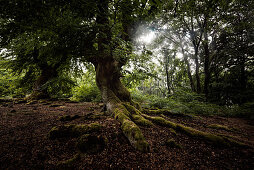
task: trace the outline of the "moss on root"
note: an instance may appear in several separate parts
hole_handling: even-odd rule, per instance
[[[189,136],[198,137],[206,140],[213,143],[214,145],[219,146],[230,146],[231,144],[226,140],[222,137],[212,134],[205,132],[200,131],[192,128],[191,127],[187,127],[180,124],[177,124],[177,130],[181,131],[189,135]]]
[[[163,114],[167,115],[172,114],[169,110],[163,109],[158,109],[154,110],[144,109],[144,111],[142,111],[146,114],[151,115],[159,115]]]
[[[98,131],[103,127],[100,124],[96,123],[90,123],[92,124],[88,124],[72,125],[66,125],[57,127],[53,127],[50,131],[49,134],[49,138],[52,139],[68,137],[73,137],[82,136],[80,135],[88,133]]]
[[[146,118],[147,119],[148,119],[157,124],[162,126],[169,127],[175,129],[176,129],[176,124],[161,117],[156,117],[150,116],[143,114],[141,115]]]
[[[234,144],[234,145],[246,148],[254,148],[251,146],[251,142],[250,144],[249,142],[250,145],[244,144],[245,143],[241,142],[241,139],[237,138],[238,137],[222,134],[217,134],[217,135],[222,137]],[[246,142],[248,143],[248,141]]]
[[[169,128],[170,132],[176,136],[177,134],[175,130],[171,128],[170,129]]]
[[[158,109],[154,110],[144,109],[143,113],[144,112],[146,114],[151,115],[155,115],[159,116],[164,115],[176,117],[180,117],[191,118],[200,119],[200,117],[190,114],[186,114],[177,112],[173,112],[167,109]]]
[[[142,108],[138,102],[132,101],[131,104],[132,105],[137,109],[141,111],[142,109]]]
[[[116,120],[118,120],[121,124],[121,128],[124,134],[128,139],[133,147],[140,151],[145,152],[149,151],[149,145],[146,141],[140,129],[131,119],[131,115],[124,105],[120,104],[119,104],[114,111],[113,114]]]
[[[217,124],[213,124],[206,126],[209,128],[222,130],[231,131],[231,129],[230,129],[226,126],[221,125]]]
[[[131,121],[126,119],[127,120],[124,120],[121,126],[121,128],[126,137],[128,138],[132,146],[134,146],[136,149],[140,151],[145,152],[149,151],[149,145],[146,141],[140,129],[135,123]]]
[[[244,144],[236,141],[235,141],[224,136],[216,135],[210,133],[204,132],[194,129],[190,127],[184,126],[180,124],[175,123],[167,120],[161,117],[155,117],[144,115],[142,115],[146,118],[159,125],[169,127],[193,137],[197,137],[203,139],[212,143],[217,146],[228,146],[226,147],[235,146],[248,146]]]
[[[124,105],[126,109],[130,112],[131,118],[136,124],[143,126],[147,126],[149,127],[153,125],[152,122],[146,119],[141,115],[142,113],[137,109],[133,106],[127,103],[122,104]]]

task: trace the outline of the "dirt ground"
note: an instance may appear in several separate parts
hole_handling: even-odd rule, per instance
[[[250,147],[229,147],[215,146],[208,142],[198,138],[194,138],[179,132],[176,134],[172,133],[169,128],[159,126],[149,127],[141,127],[142,132],[150,145],[150,152],[146,153],[142,153],[134,149],[129,143],[121,131],[120,127],[120,123],[109,116],[101,116],[96,118],[84,119],[88,115],[101,112],[102,104],[98,103],[76,103],[64,101],[46,101],[26,103],[22,102],[6,101],[0,101],[0,169],[56,169],[58,163],[72,158],[79,152],[76,146],[77,138],[70,138],[70,137],[52,140],[48,136],[49,132],[53,127],[68,124],[87,124],[96,122],[102,125],[103,129],[96,134],[104,137],[108,141],[101,152],[89,154],[84,154],[78,159],[72,163],[71,169],[245,169],[254,169],[254,123],[250,120],[236,118],[214,117],[201,116],[197,117],[188,116],[184,117],[172,116],[168,116],[169,120],[200,130],[207,132],[226,135],[249,146]],[[78,115],[82,117],[71,121],[60,121],[59,118],[66,115]],[[164,144],[168,139],[172,139],[178,144],[183,148],[171,147]],[[208,128],[212,124],[219,124],[227,127],[231,130]]]

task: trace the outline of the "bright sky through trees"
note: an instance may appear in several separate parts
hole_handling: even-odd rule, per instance
[[[150,31],[146,33],[139,37],[138,40],[139,41],[142,43],[146,44],[150,44],[156,37],[156,35],[154,31]]]

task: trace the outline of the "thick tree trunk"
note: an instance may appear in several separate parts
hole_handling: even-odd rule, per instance
[[[121,75],[120,70],[121,67],[117,61],[113,59],[109,60],[104,60],[101,62],[95,63],[96,75],[96,81],[97,85],[101,92],[102,98],[107,110],[107,113],[110,114],[117,120],[121,123],[121,128],[124,134],[128,139],[131,145],[135,148],[140,151],[145,152],[149,151],[149,145],[146,141],[140,129],[136,124],[145,125],[151,125],[150,121],[147,120],[142,117],[138,107],[132,102],[129,91],[124,87],[120,80]]]
[[[146,141],[140,129],[136,124],[147,125],[152,123],[142,117],[138,107],[132,102],[129,91],[124,87],[120,80],[121,75],[120,71],[122,66],[125,64],[124,61],[118,60],[114,58],[112,54],[112,50],[110,46],[112,38],[111,35],[111,30],[108,19],[109,13],[108,9],[109,1],[107,0],[100,0],[98,6],[99,15],[97,17],[96,21],[98,25],[98,56],[93,59],[92,63],[94,64],[96,72],[96,81],[97,85],[100,90],[103,101],[106,107],[107,113],[111,114],[113,117],[121,123],[121,128],[124,134],[128,139],[131,145],[135,148],[141,151],[145,152],[149,150],[149,145]],[[128,40],[128,36],[123,37]],[[122,25],[127,28],[128,25]],[[124,34],[128,35],[128,31]],[[128,29],[123,29],[126,31]]]
[[[102,97],[103,101],[106,106],[108,111],[112,112],[114,108],[111,106],[115,105],[120,102],[131,102],[131,99],[129,91],[124,87],[120,80],[120,76],[121,78],[119,63],[112,59],[101,62],[95,64],[96,74],[96,82],[101,92]]]

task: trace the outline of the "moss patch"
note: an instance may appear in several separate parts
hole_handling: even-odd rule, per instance
[[[52,139],[68,137],[77,137],[83,134],[99,131],[102,127],[100,124],[96,123],[92,123],[90,124],[72,125],[66,125],[57,127],[53,127],[50,131],[49,134],[49,138]]]
[[[170,110],[166,109],[155,109],[157,110],[144,109],[144,111],[142,111],[146,114],[151,115],[165,115],[175,117],[183,117],[192,119],[196,119],[194,118],[198,119],[200,117],[191,114],[187,114],[178,112],[174,112]]]
[[[161,117],[155,117],[144,115],[143,116],[155,123],[162,126],[169,127],[178,131],[180,131],[188,135],[193,137],[197,137],[203,139],[212,143],[217,146],[228,146],[226,147],[235,146],[242,146],[245,145],[238,142],[233,140],[226,137],[221,136],[212,134],[194,129],[190,127],[184,126],[180,124],[174,123],[165,119]]]
[[[118,120],[121,124],[121,128],[124,134],[128,139],[133,147],[140,151],[145,152],[149,151],[149,145],[146,141],[140,129],[131,119],[131,115],[124,105],[120,104],[119,104],[114,111],[113,114],[116,120]]]
[[[206,127],[208,127],[209,128],[222,130],[231,131],[231,129],[226,126],[221,125],[217,124],[212,124]]]
[[[131,144],[135,148],[140,151],[145,152],[149,151],[149,145],[146,141],[140,129],[135,123],[131,121],[126,119],[123,123],[122,122],[121,128],[124,134],[129,140]]]
[[[154,117],[143,114],[142,116],[144,116],[146,118],[159,125],[172,128],[175,129],[176,129],[176,124],[161,117]]]
[[[224,139],[229,141],[235,145],[238,146],[246,148],[254,148],[251,146],[243,143],[243,141],[242,143],[240,139],[234,136],[227,135],[223,134],[216,134],[219,136],[223,137]]]
[[[130,120],[130,114],[123,105],[118,105],[118,106],[114,111],[113,115],[115,119],[119,121],[120,123],[124,123],[122,122],[127,119],[128,120]]]
[[[172,113],[168,110],[164,109],[162,109],[151,110],[149,109],[144,109],[144,113],[150,115],[159,115],[163,114],[168,115]]]
[[[229,141],[227,141],[222,137],[215,135],[205,132],[200,131],[192,128],[191,127],[187,127],[180,124],[177,125],[177,130],[181,131],[189,135],[189,136],[198,137],[206,140],[213,143],[214,145],[219,146],[230,146],[230,143],[227,142]]]
[[[149,127],[153,125],[152,122],[146,119],[141,115],[142,113],[137,109],[133,106],[129,104],[125,103],[123,104],[126,108],[131,114],[131,119],[137,124],[143,126],[147,126]]]
[[[37,104],[38,101],[36,100],[32,100],[28,102],[25,104],[30,105]]]
[[[171,128],[169,129],[172,134],[176,136],[177,134],[175,130]]]
[[[142,108],[138,102],[132,101],[131,105],[132,105],[137,109],[141,111],[142,109]]]

